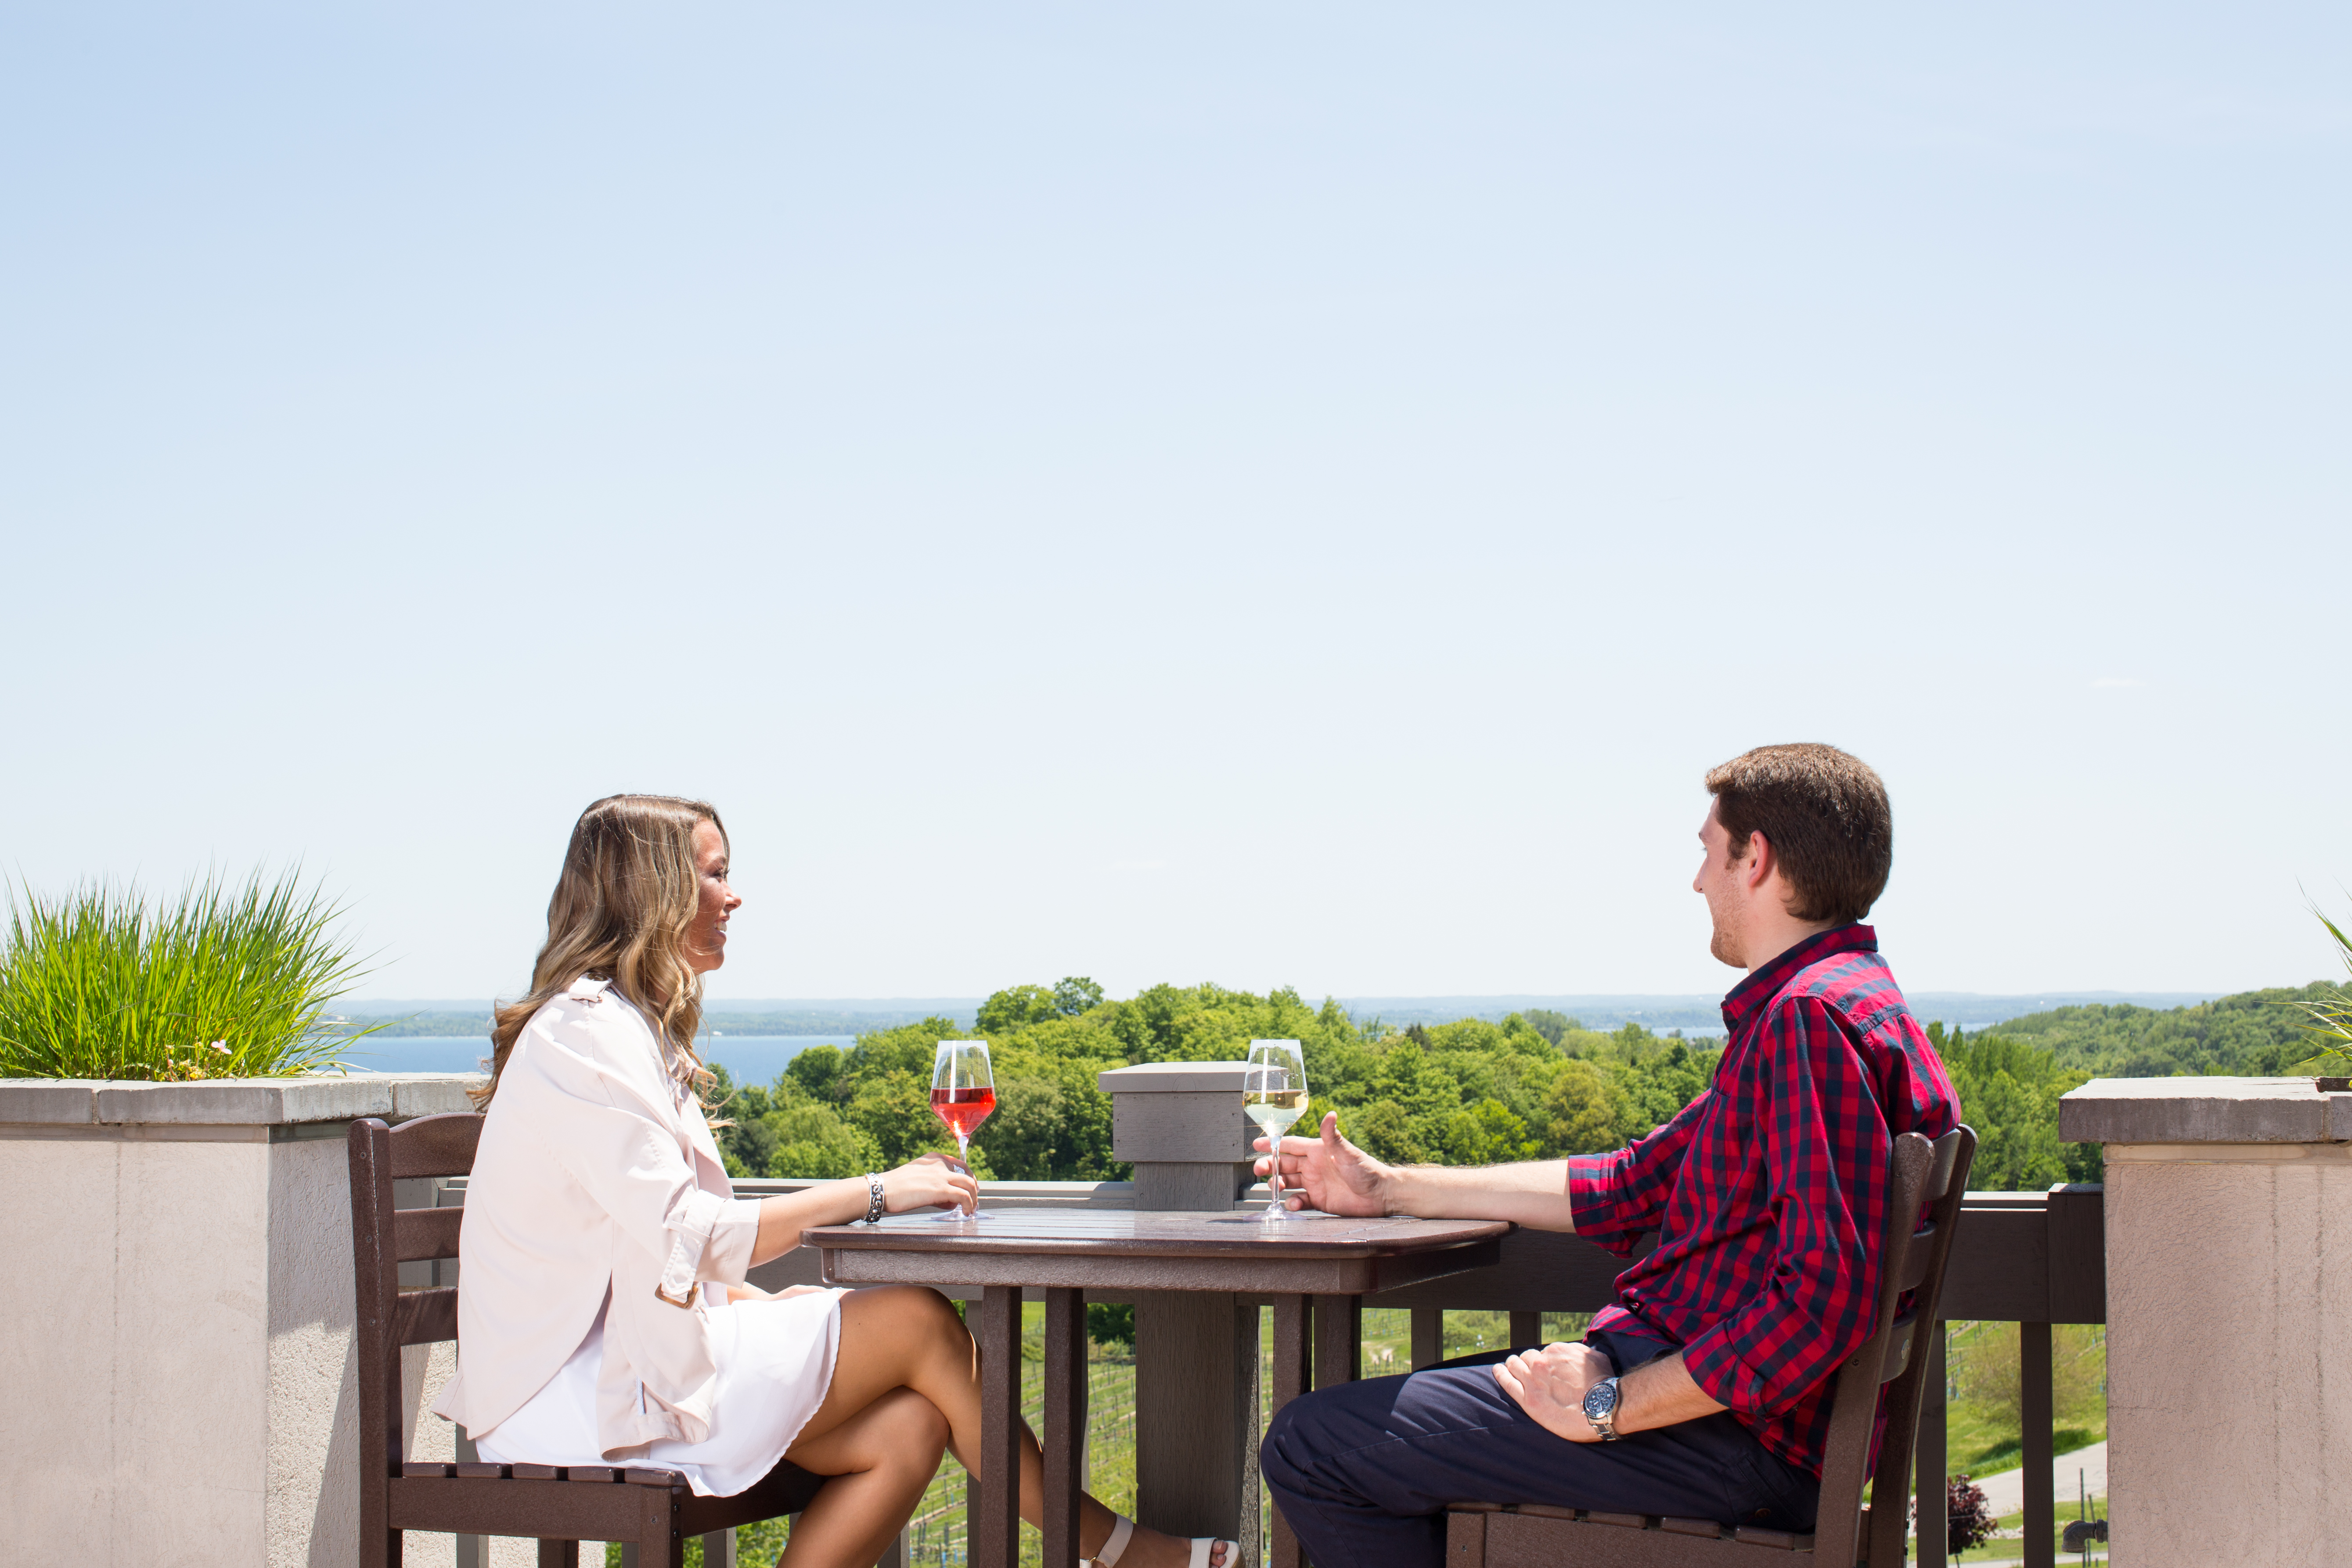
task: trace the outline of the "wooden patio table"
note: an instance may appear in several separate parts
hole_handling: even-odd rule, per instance
[[[1325,1384],[1354,1377],[1351,1298],[1496,1264],[1507,1222],[1303,1216],[1266,1225],[1254,1210],[1213,1213],[1041,1208],[984,1210],[977,1223],[943,1223],[927,1214],[809,1229],[803,1242],[821,1251],[824,1281],[835,1286],[907,1283],[981,1288],[983,1297],[974,1336],[982,1349],[982,1485],[971,1568],[1016,1568],[1018,1559],[1017,1471],[1013,1462],[1020,1415],[1020,1309],[1024,1287],[1042,1289],[1045,1302],[1044,1563],[1053,1568],[1076,1562],[1086,1384],[1085,1291],[1208,1291],[1273,1300],[1274,1334],[1270,1413],[1310,1386],[1308,1318],[1311,1298],[1328,1298],[1313,1370]],[[1276,1513],[1272,1568],[1298,1568],[1297,1542]]]

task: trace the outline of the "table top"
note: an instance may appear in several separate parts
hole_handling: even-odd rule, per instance
[[[982,1218],[969,1224],[942,1223],[928,1213],[892,1215],[871,1226],[861,1222],[808,1228],[803,1243],[824,1249],[1024,1255],[1108,1255],[1124,1257],[1319,1258],[1391,1256],[1450,1247],[1504,1235],[1513,1227],[1504,1221],[1312,1215],[1267,1224],[1255,1209],[1219,1213],[1040,1207],[982,1211]]]
[[[1496,1221],[1314,1216],[1266,1225],[1255,1210],[1213,1213],[1087,1209],[1025,1208],[987,1211],[976,1224],[943,1224],[927,1214],[889,1216],[880,1223],[811,1227],[803,1243],[821,1251],[826,1281],[837,1284],[913,1283],[1276,1293],[1368,1293],[1494,1264],[1509,1224]]]

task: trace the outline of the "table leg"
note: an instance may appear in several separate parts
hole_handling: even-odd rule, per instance
[[[1083,1291],[1076,1289],[1048,1289],[1045,1292],[1044,1431],[1043,1563],[1056,1565],[1076,1562],[1079,1555],[1078,1516],[1087,1424],[1087,1329]]]
[[[981,1362],[982,1423],[978,1532],[970,1551],[972,1568],[1017,1568],[1019,1540],[1017,1439],[1020,1419],[1021,1355],[1021,1292],[1019,1287],[986,1287],[976,1336]]]
[[[1274,1298],[1270,1416],[1308,1389],[1310,1368],[1309,1296],[1283,1295]],[[1272,1521],[1269,1568],[1305,1568],[1299,1543],[1277,1506]]]

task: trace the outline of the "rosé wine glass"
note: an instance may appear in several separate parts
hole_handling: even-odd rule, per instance
[[[987,1040],[942,1040],[938,1042],[930,1093],[930,1108],[956,1137],[961,1162],[969,1172],[969,1140],[995,1108],[996,1100]],[[938,1216],[940,1223],[966,1223],[979,1216],[956,1208]]]

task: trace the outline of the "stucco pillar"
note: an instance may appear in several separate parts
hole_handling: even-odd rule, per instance
[[[0,1510],[9,1562],[240,1568],[344,1568],[356,1560],[357,1383],[352,1351],[353,1293],[345,1128],[359,1116],[395,1120],[467,1108],[462,1074],[225,1080],[178,1085],[0,1079],[0,1382],[17,1415],[0,1429]],[[427,1373],[421,1347],[408,1380],[421,1394]]]
[[[2060,1136],[2105,1144],[2110,1544],[2117,1568],[2206,1568],[2220,1562],[2314,1568],[2341,1563],[2352,1531],[2352,1492],[2340,1486],[2342,1467],[2352,1458],[2352,1373],[2331,1366],[2352,1334],[2352,1093],[2324,1093],[2311,1078],[2098,1079],[2064,1097]]]

